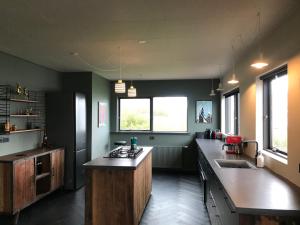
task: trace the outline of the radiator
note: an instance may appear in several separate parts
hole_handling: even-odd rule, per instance
[[[153,150],[153,167],[156,168],[172,168],[176,169],[178,168],[182,168],[182,146],[155,146]]]

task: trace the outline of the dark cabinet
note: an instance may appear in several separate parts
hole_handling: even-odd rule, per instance
[[[198,167],[200,179],[203,186],[204,199],[207,209],[212,225],[234,225],[239,224],[239,219],[238,215],[235,210],[233,205],[230,201],[230,199],[227,195],[223,187],[201,150],[202,149],[198,149]]]

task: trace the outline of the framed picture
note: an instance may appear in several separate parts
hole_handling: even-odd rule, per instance
[[[107,118],[106,119],[107,113],[107,107],[106,103],[102,102],[98,102],[98,127],[101,127],[106,126],[106,122]]]
[[[212,101],[204,100],[200,100],[196,101],[196,123],[212,123],[213,116],[212,109]]]

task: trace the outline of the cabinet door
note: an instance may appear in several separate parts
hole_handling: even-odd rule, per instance
[[[23,208],[27,205],[34,201],[35,197],[35,178],[34,163],[34,159],[28,159],[24,160],[20,160],[16,162],[15,162],[14,166],[13,185],[13,206],[14,212],[18,211]]]
[[[52,172],[51,185],[51,189],[54,190],[62,186],[63,185],[64,173],[64,151],[62,150],[58,150],[51,153],[51,166]]]

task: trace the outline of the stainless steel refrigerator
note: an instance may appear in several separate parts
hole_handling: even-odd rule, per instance
[[[65,189],[70,190],[74,190],[82,187],[85,183],[85,174],[83,164],[87,162],[87,112],[85,95],[80,93],[48,93],[46,96],[46,131],[48,138],[48,143],[56,147],[62,146],[65,147]]]

